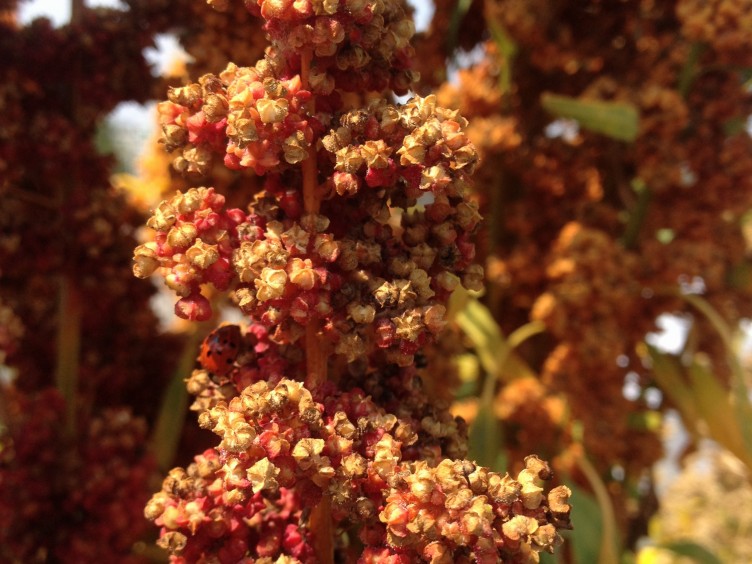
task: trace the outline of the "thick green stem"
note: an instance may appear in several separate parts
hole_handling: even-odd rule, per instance
[[[151,447],[157,461],[158,467],[165,472],[171,468],[177,450],[185,420],[188,401],[188,394],[186,389],[185,380],[190,374],[196,362],[197,349],[207,332],[204,328],[196,328],[188,337],[169,385],[163,397],[158,416],[150,442]]]

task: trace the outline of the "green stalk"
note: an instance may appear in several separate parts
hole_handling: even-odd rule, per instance
[[[190,334],[186,341],[175,371],[163,397],[156,423],[150,441],[151,449],[155,456],[159,468],[166,473],[172,465],[185,421],[188,402],[188,395],[185,384],[185,380],[191,373],[195,364],[198,347],[205,335],[206,331],[196,327]]]
[[[508,336],[504,345],[498,353],[498,372],[487,378],[484,383],[481,399],[481,406],[490,407],[493,401],[496,381],[501,379],[503,371],[512,352],[525,341],[534,336],[545,331],[546,327],[544,323],[540,321],[532,321],[518,328]]]
[[[593,490],[597,502],[601,511],[602,521],[602,533],[600,549],[598,561],[601,564],[619,564],[617,545],[616,528],[616,520],[613,506],[607,488],[595,469],[588,459],[584,454],[577,458],[577,462],[578,466],[585,476]]]
[[[638,192],[638,198],[636,203],[629,216],[628,222],[626,226],[622,240],[624,248],[632,250],[636,248],[642,226],[645,220],[651,198],[651,190],[646,186],[642,184],[635,188]]]

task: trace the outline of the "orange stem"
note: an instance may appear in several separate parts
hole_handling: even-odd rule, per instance
[[[320,338],[318,324],[311,323],[307,326],[305,339],[306,343],[307,374],[306,385],[312,391],[327,379],[327,350]],[[320,201],[317,190],[318,176],[315,148],[310,146],[308,157],[302,162],[303,192],[305,212],[309,214],[319,213]],[[301,56],[301,81],[303,89],[308,89],[312,54],[311,50],[305,50]],[[311,99],[307,108],[309,113],[313,113],[315,109],[315,100]]]
[[[333,564],[334,560],[333,526],[331,514],[331,501],[329,496],[325,493],[321,501],[312,509],[309,522],[309,526],[313,534],[313,545],[316,556],[316,562],[323,564]]]
[[[320,201],[317,192],[317,179],[318,173],[316,160],[315,147],[311,146],[308,150],[308,157],[302,162],[304,206],[306,213],[318,213],[320,205]],[[305,50],[301,56],[301,76],[302,88],[307,90],[310,86],[309,80],[312,55],[311,50]],[[315,113],[315,100],[312,96],[307,108],[309,114]]]
[[[313,542],[316,561],[322,564],[334,564],[333,526],[331,514],[331,499],[325,492],[322,501],[312,509],[309,526],[313,534]],[[327,380],[327,371],[328,349],[320,335],[318,323],[310,323],[306,328],[305,342],[306,356],[306,387],[310,390],[314,390]],[[302,163],[304,209],[307,214],[317,214],[320,208],[320,198],[318,192],[318,172],[315,146],[308,148],[308,156]],[[301,80],[303,89],[309,89],[309,81],[312,53],[309,49],[301,54]],[[313,96],[306,109],[311,116],[315,111],[315,100]]]

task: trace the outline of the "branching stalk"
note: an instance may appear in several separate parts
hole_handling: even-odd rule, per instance
[[[66,407],[65,426],[66,433],[71,436],[75,433],[76,423],[77,392],[80,356],[82,307],[81,298],[74,284],[68,276],[63,276],[60,281],[59,294],[59,306],[57,348],[57,358],[55,378],[56,385],[64,398]]]

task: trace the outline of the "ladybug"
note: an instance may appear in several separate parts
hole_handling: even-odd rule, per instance
[[[232,370],[235,361],[240,351],[242,341],[242,337],[240,327],[236,325],[223,325],[210,333],[203,341],[199,357],[199,362],[203,368],[219,376],[223,376]]]

